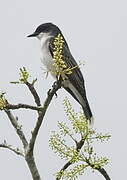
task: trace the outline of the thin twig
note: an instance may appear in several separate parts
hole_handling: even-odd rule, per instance
[[[24,155],[19,148],[15,148],[11,146],[13,145],[9,145],[7,144],[4,143],[0,144],[0,146],[1,148],[5,148],[10,150],[18,155],[20,155],[24,157]]]
[[[38,111],[42,108],[41,107],[31,106],[33,105],[21,104],[21,103],[16,105],[12,104],[8,104],[6,105],[6,109],[10,110],[9,109],[15,110],[13,109],[18,109],[22,108],[34,110]]]
[[[7,110],[6,108],[5,112],[7,115],[11,123],[15,129],[17,134],[21,140],[25,150],[26,146],[27,148],[28,143],[24,134],[22,130],[21,124],[20,126],[17,120],[13,115],[10,110]]]
[[[103,176],[106,180],[111,180],[111,179],[107,173],[105,169],[100,167],[101,168],[96,168],[96,170],[98,170]]]
[[[85,160],[86,162],[91,168],[96,170],[100,172],[106,180],[111,180],[111,179],[104,168],[100,167],[98,167],[94,168],[94,165],[90,163],[92,162],[88,161],[90,160],[86,158]]]
[[[73,141],[77,144],[78,143],[76,139],[69,133],[68,134]]]
[[[35,88],[34,87],[34,83],[25,82],[25,83],[29,89],[34,98],[35,102],[37,105],[37,106],[41,106],[41,102],[38,94]]]

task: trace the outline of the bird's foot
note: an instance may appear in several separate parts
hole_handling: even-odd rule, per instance
[[[54,88],[62,87],[61,86],[61,80],[58,80],[54,82],[52,86]]]

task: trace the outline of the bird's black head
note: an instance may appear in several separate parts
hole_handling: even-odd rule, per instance
[[[53,36],[58,35],[56,34],[61,33],[60,29],[55,25],[51,23],[46,23],[39,25],[33,34],[31,34],[28,36],[26,37],[37,37],[42,33],[47,33]]]

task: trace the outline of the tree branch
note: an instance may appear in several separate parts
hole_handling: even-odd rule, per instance
[[[9,145],[4,142],[5,143],[0,144],[0,145],[1,148],[5,148],[10,150],[18,155],[20,155],[24,157],[24,155],[19,148],[15,148],[11,146],[13,145]]]
[[[20,126],[17,120],[13,115],[10,110],[7,110],[6,108],[5,112],[7,115],[11,123],[15,129],[17,134],[21,140],[25,150],[26,146],[27,148],[28,143],[24,134],[22,130],[21,124]]]
[[[58,81],[53,84],[53,88],[50,90],[49,90],[47,94],[48,94],[46,99],[42,108],[39,112],[38,120],[37,120],[34,130],[32,132],[32,136],[30,140],[29,147],[29,153],[30,151],[33,155],[33,151],[35,143],[38,133],[39,130],[44,118],[44,116],[49,105],[54,95],[56,94],[57,90],[61,88],[61,83],[62,82]]]
[[[32,176],[33,180],[41,180],[41,178],[38,171],[34,158],[35,157],[31,154],[26,154],[25,159],[26,161]]]
[[[92,168],[100,172],[106,180],[111,180],[111,179],[104,168],[100,167],[98,167],[94,168],[93,165],[94,164],[90,164],[92,163],[88,160],[90,159],[86,159],[87,164]]]
[[[35,102],[38,105],[36,106],[38,107],[25,104],[20,104],[14,105],[10,104],[6,101],[7,103],[5,108],[4,109],[4,110],[8,117],[11,123],[15,129],[17,134],[21,140],[24,148],[24,155],[17,149],[16,149],[5,143],[4,144],[0,144],[0,147],[9,149],[17,154],[24,156],[29,168],[33,178],[33,180],[41,180],[34,158],[33,151],[38,132],[43,121],[44,116],[49,105],[54,95],[61,86],[61,82],[59,81],[55,83],[54,84],[52,89],[48,91],[48,94],[43,106],[44,107],[39,107],[41,106],[40,99],[34,87],[34,83],[31,83],[31,84],[28,82],[25,83],[28,87],[34,98]],[[21,126],[19,124],[17,120],[18,119],[14,117],[10,110],[11,109],[21,109],[19,108],[24,108],[28,109],[37,110],[38,112],[38,118],[34,129],[32,133],[32,136],[29,142],[30,143],[28,143]]]
[[[62,176],[64,170],[65,171],[71,164],[72,166],[73,162],[72,160],[69,160],[63,167],[60,171],[62,173],[58,176],[60,177],[56,177],[56,180],[60,180]],[[103,176],[106,180],[111,180],[109,176],[104,168],[98,167],[99,168],[94,168],[95,169],[99,171]],[[79,142],[76,143],[76,148],[77,152],[81,152],[80,151],[83,146],[85,142],[86,141],[82,138]],[[87,164],[92,168],[94,167],[93,166],[89,161],[87,158],[86,160]]]
[[[37,169],[33,154],[34,147],[35,143],[38,133],[38,132],[43,121],[44,116],[49,105],[54,95],[61,86],[61,83],[57,82],[58,83],[54,84],[52,90],[51,89],[48,93],[48,95],[44,103],[43,108],[39,111],[38,116],[38,118],[34,129],[32,133],[32,136],[28,145],[27,151],[25,155],[25,158],[31,173],[33,178],[33,180],[41,180],[40,176]]]
[[[11,122],[11,123],[15,129],[17,133],[17,134],[21,140],[24,147],[24,151],[25,155],[24,156],[27,163],[30,171],[33,178],[33,180],[41,180],[41,177],[40,176],[37,168],[36,165],[33,154],[29,153],[29,145],[26,139],[21,127],[18,123],[17,120],[10,111],[11,110],[5,110],[6,113]]]
[[[37,106],[41,106],[41,102],[38,94],[34,87],[35,80],[33,83],[29,83],[28,81],[26,82],[25,83],[29,89],[34,98],[35,102],[37,105]]]
[[[111,179],[107,173],[105,169],[100,167],[101,168],[96,168],[96,170],[98,170],[103,176],[106,180],[111,180]]]
[[[41,107],[31,106],[33,105],[21,104],[21,103],[16,105],[12,104],[8,104],[6,105],[6,109],[9,109],[7,110],[12,109],[13,110],[22,108],[34,110],[38,111],[42,108]]]

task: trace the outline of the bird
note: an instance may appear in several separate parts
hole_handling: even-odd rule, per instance
[[[31,34],[26,37],[35,37],[38,39],[39,39],[41,47],[41,55],[40,57],[44,66],[46,67],[47,71],[49,71],[53,77],[55,74],[54,72],[55,70],[53,58],[54,44],[53,44],[55,37],[57,37],[59,33],[63,38],[62,54],[63,60],[64,62],[67,66],[73,68],[73,69],[71,74],[66,74],[66,80],[65,78],[62,82],[62,86],[67,92],[71,94],[74,99],[81,105],[85,116],[89,123],[92,124],[93,122],[93,117],[86,95],[86,91],[84,81],[84,79],[81,71],[80,68],[74,68],[72,67],[78,67],[78,65],[71,53],[71,52],[67,43],[61,31],[58,26],[50,22],[48,23],[44,23],[38,26],[35,31]],[[55,77],[56,79],[58,78],[56,77]]]

